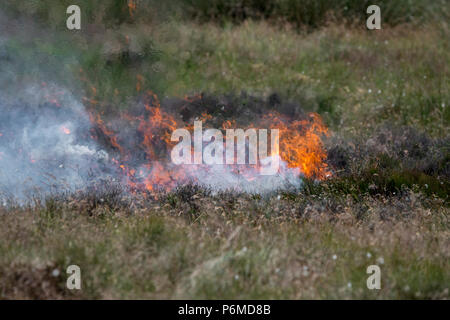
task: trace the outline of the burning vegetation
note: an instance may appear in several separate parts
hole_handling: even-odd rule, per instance
[[[195,114],[189,115],[188,119],[182,120],[179,110],[185,111],[194,105],[206,103],[202,97],[187,98],[182,101],[176,101],[177,109],[172,110],[173,115],[163,110],[157,96],[149,91],[144,97],[142,111],[137,115],[125,114],[119,115],[126,126],[134,126],[136,141],[132,144],[127,143],[128,138],[121,134],[120,129],[111,131],[105,127],[101,118],[97,117],[96,124],[100,132],[113,147],[118,150],[117,163],[127,177],[128,183],[133,187],[143,188],[150,191],[159,188],[169,190],[180,184],[185,184],[190,182],[202,184],[201,176],[218,174],[211,166],[203,164],[174,166],[170,161],[169,154],[175,144],[171,139],[171,135],[174,130],[185,127],[189,130],[193,130],[192,122],[196,119],[204,122],[206,127],[213,127],[217,125],[225,130],[236,124],[236,119],[219,122],[206,110],[196,110]],[[285,164],[277,174],[283,178],[285,175],[304,176],[314,179],[325,179],[330,173],[325,162],[326,154],[321,138],[327,134],[327,129],[318,115],[313,113],[305,115],[305,120],[293,120],[276,112],[271,112],[266,115],[262,115],[257,123],[246,124],[248,128],[260,127],[265,128],[275,128],[280,130],[280,157]],[[229,169],[225,174],[234,175],[238,179],[249,182],[258,178],[255,168],[259,165],[243,165],[233,164]],[[249,148],[247,143],[247,159]]]
[[[320,180],[332,175],[326,161],[326,152],[322,140],[329,132],[317,113],[305,113],[297,106],[290,109],[291,114],[276,111],[279,103],[270,102],[274,97],[266,101],[247,96],[236,99],[228,96],[224,102],[212,97],[196,96],[169,100],[162,104],[156,94],[149,91],[139,96],[127,111],[111,115],[100,114],[90,107],[88,112],[67,94],[60,90],[51,89],[42,84],[42,99],[34,104],[24,104],[18,109],[16,105],[5,102],[6,116],[2,116],[2,146],[7,146],[8,157],[1,160],[7,164],[3,167],[11,166],[12,154],[19,155],[26,169],[22,178],[28,180],[30,190],[21,190],[20,194],[31,191],[35,188],[46,191],[50,189],[71,190],[81,188],[90,181],[101,179],[111,179],[123,183],[124,188],[133,192],[152,193],[156,190],[169,191],[178,186],[193,183],[209,187],[216,191],[227,189],[260,193],[276,190],[301,187],[303,177]],[[225,131],[236,127],[278,129],[280,133],[278,150],[268,150],[271,157],[277,156],[282,162],[274,175],[269,177],[259,176],[258,169],[264,159],[254,164],[247,164],[250,156],[249,139],[245,141],[245,164],[237,164],[209,165],[204,163],[175,165],[170,158],[170,152],[176,144],[171,139],[172,133],[179,128],[185,128],[192,133],[195,120],[203,121],[203,129],[218,127]],[[245,100],[253,101],[247,107],[243,105],[237,108],[233,104]],[[95,100],[86,98],[87,103],[93,106]],[[21,114],[27,114],[21,121],[23,125],[18,125]],[[229,142],[234,147],[235,141],[225,141],[223,150]],[[5,187],[6,183],[3,178],[1,182]],[[41,178],[50,177],[50,181]]]

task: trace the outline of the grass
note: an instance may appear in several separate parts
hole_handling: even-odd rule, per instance
[[[169,53],[165,57],[175,67],[168,70],[169,95],[181,95],[186,93],[203,91],[215,93],[223,93],[244,91],[266,97],[275,92],[300,103],[304,109],[316,111],[324,116],[333,129],[340,127],[354,127],[360,125],[362,119],[369,118],[372,125],[388,120],[423,128],[427,131],[444,134],[450,119],[448,112],[449,90],[447,61],[448,57],[448,42],[441,40],[447,30],[431,26],[420,30],[412,30],[401,27],[378,34],[367,31],[348,30],[338,25],[304,36],[288,30],[280,31],[264,23],[249,22],[240,26],[222,29],[214,26],[205,27],[191,24],[177,28],[159,41],[162,51]]]
[[[448,108],[449,100],[448,40],[448,24],[437,22],[416,28],[406,25],[375,32],[335,24],[305,36],[287,28],[281,29],[264,22],[247,21],[237,26],[200,25],[193,23],[170,22],[159,24],[123,24],[114,31],[99,30],[86,34],[67,31],[31,37],[19,32],[5,42],[5,56],[13,66],[2,71],[16,74],[15,84],[31,80],[41,82],[51,78],[56,82],[72,87],[75,92],[90,99],[97,109],[108,110],[127,107],[128,100],[135,95],[137,86],[143,91],[150,89],[162,96],[181,96],[202,92],[217,94],[246,91],[251,94],[266,97],[276,91],[281,97],[301,103],[303,109],[320,112],[332,129],[361,127],[361,123],[373,126],[388,120],[422,129],[435,135],[445,135],[450,119]],[[11,78],[4,84],[11,87]]]
[[[347,0],[278,0],[274,1],[248,0],[215,0],[211,1],[201,0],[184,0],[188,12],[195,18],[201,21],[211,21],[224,23],[229,22],[239,23],[248,19],[264,19],[274,22],[290,23],[297,28],[313,29],[326,25],[332,18],[342,20],[362,22],[367,18],[366,8],[375,3],[369,1]],[[407,22],[419,22],[433,18],[445,16],[449,13],[444,2],[437,1],[432,4],[428,2],[420,0],[409,1],[403,0],[393,2],[381,0],[376,3],[380,8],[383,15],[383,22],[391,26]]]
[[[261,104],[276,93],[280,108],[298,108],[318,112],[325,120],[332,134],[325,142],[333,178],[322,182],[305,180],[302,192],[278,192],[266,197],[228,192],[214,195],[199,187],[185,186],[155,199],[129,196],[107,184],[102,190],[88,188],[78,194],[52,198],[32,206],[0,206],[0,298],[230,298],[235,299],[266,298],[448,299],[450,278],[448,234],[449,155],[448,142],[450,114],[448,23],[436,11],[448,12],[448,6],[438,1],[429,6],[424,0],[382,2],[383,30],[364,31],[362,4],[351,1],[331,1],[326,9],[322,1],[309,1],[297,11],[287,10],[300,4],[296,1],[278,0],[269,7],[258,1],[207,2],[183,1],[190,9],[184,13],[174,6],[174,16],[157,14],[143,9],[130,16],[126,2],[103,1],[101,6],[89,1],[78,1],[86,11],[87,32],[69,32],[63,28],[65,2],[51,6],[33,1],[8,1],[6,16],[10,27],[0,29],[0,69],[3,92],[16,92],[27,83],[53,82],[70,89],[86,107],[113,114],[130,107],[142,92],[150,89],[163,98],[203,93],[217,101],[227,101],[226,95],[232,95],[237,106],[251,95]],[[71,264],[80,265],[82,272],[82,291],[72,292],[65,289],[65,268]],[[366,267],[371,264],[379,264],[382,271],[382,290],[373,292],[366,288]],[[22,19],[28,23],[14,24]]]
[[[227,199],[222,196],[208,196],[195,189],[197,197],[191,197],[188,201],[195,202],[197,213],[195,220],[190,218],[190,207],[181,202],[175,205],[163,198],[158,201],[134,200],[136,209],[130,211],[126,205],[111,209],[100,204],[92,215],[87,215],[82,205],[70,199],[28,209],[18,208],[0,212],[3,222],[0,231],[2,235],[0,273],[2,277],[1,297],[83,298],[299,298],[448,298],[448,249],[446,237],[448,218],[437,200],[424,207],[419,195],[412,192],[405,198],[394,197],[387,200],[366,197],[367,215],[358,217],[359,204],[351,199],[340,198],[340,211],[335,211],[330,203],[331,199],[324,195],[316,199],[309,197],[255,199],[247,195]],[[66,265],[77,264],[82,268],[83,290],[73,294],[60,289],[64,287]],[[382,270],[382,291],[368,291],[365,286],[367,276],[365,270],[369,264],[379,264]],[[30,288],[20,281],[43,276],[49,287]],[[185,190],[177,190],[170,197],[184,197]],[[52,272],[57,269],[61,274],[53,278]]]

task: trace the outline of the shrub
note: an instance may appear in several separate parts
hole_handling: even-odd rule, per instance
[[[204,21],[239,22],[249,18],[254,19],[266,19],[290,22],[298,27],[303,26],[310,28],[315,28],[323,25],[333,16],[340,19],[355,20],[363,20],[367,17],[366,10],[369,5],[373,4],[372,1],[364,0],[279,0],[272,1],[258,0],[183,0],[190,15]],[[381,0],[375,3],[380,6],[384,23],[392,25],[431,18],[438,14],[448,14],[448,4],[444,1],[437,1],[432,4],[422,0],[399,0],[395,1]]]

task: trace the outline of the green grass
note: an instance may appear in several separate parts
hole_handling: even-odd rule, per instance
[[[289,30],[279,31],[264,23],[253,23],[222,29],[214,26],[204,27],[190,24],[171,29],[171,35],[157,41],[162,51],[168,53],[163,57],[172,68],[168,69],[169,95],[182,95],[188,92],[201,92],[224,93],[245,91],[259,95],[267,96],[274,92],[280,93],[283,97],[300,102],[304,109],[319,112],[333,129],[360,126],[363,119],[373,125],[387,120],[422,128],[433,133],[444,134],[449,124],[448,104],[449,98],[448,42],[442,40],[442,33],[449,35],[447,29],[437,29],[432,26],[421,30],[414,31],[402,28],[384,31],[378,34],[367,31],[350,31],[337,25],[303,37]]]
[[[43,35],[31,37],[19,32],[5,42],[5,53],[14,67],[2,66],[3,71],[15,73],[15,81],[8,80],[5,85],[12,86],[30,79],[41,82],[49,79],[72,88],[78,95],[93,100],[95,108],[109,111],[126,108],[129,100],[135,95],[138,82],[141,92],[149,89],[162,96],[183,96],[190,93],[205,92],[215,94],[246,92],[264,97],[276,91],[285,99],[290,99],[300,103],[304,109],[319,112],[333,129],[361,126],[362,121],[365,125],[376,125],[387,120],[403,125],[410,125],[438,135],[445,135],[449,124],[449,61],[448,24],[436,22],[413,28],[408,25],[376,31],[346,28],[338,23],[307,35],[299,34],[293,30],[274,27],[267,23],[249,21],[237,26],[229,25],[223,28],[213,24],[199,25],[188,22],[148,23],[123,24],[113,30],[82,33],[66,31],[52,31],[51,36]]]

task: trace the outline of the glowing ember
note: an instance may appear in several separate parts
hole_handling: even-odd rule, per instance
[[[69,129],[66,127],[62,126],[61,129],[62,132],[67,135],[70,135],[71,133],[70,129]]]

